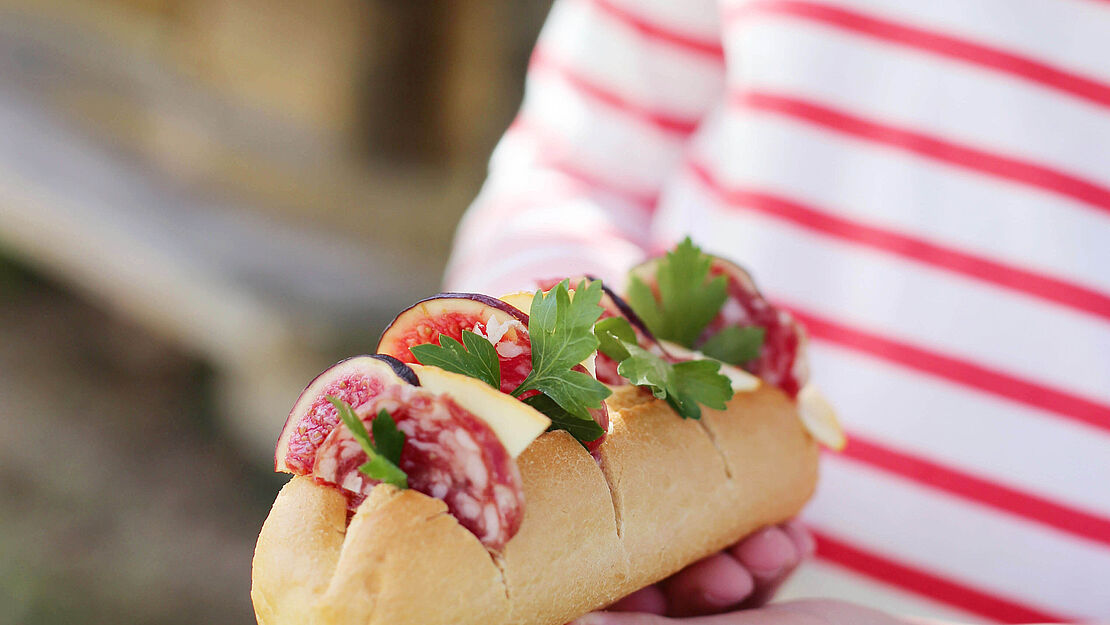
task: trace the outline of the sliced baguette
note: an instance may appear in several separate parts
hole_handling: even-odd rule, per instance
[[[294,476],[280,491],[260,533],[253,560],[251,596],[258,625],[278,625],[310,622],[312,609],[332,579],[346,535],[347,501],[338,490],[321,486],[310,477]]]
[[[633,387],[618,388],[609,402],[612,431],[599,450],[600,465],[565,432],[545,433],[518,458],[525,490],[525,517],[520,531],[496,560],[445,511],[444,503],[416,492],[379,485],[353,518],[336,563],[333,544],[321,544],[321,563],[335,563],[314,569],[329,578],[323,581],[268,570],[289,560],[270,551],[305,553],[315,547],[300,543],[302,535],[288,527],[290,503],[279,500],[263,530],[255,560],[256,608],[264,625],[369,625],[438,625],[480,623],[491,625],[558,625],[667,576],[765,526],[794,517],[814,491],[817,474],[817,446],[800,421],[794,404],[778,390],[763,384],[757,391],[735,395],[725,411],[706,411],[702,421],[683,421],[668,406]],[[332,490],[309,481],[311,494],[298,487],[285,497],[303,497],[302,507],[335,505],[314,490]],[[257,601],[283,593],[287,595],[281,604],[269,603],[265,622]]]

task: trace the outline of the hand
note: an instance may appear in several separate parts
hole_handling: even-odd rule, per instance
[[[634,612],[644,614],[676,616],[693,616],[719,613],[728,610],[759,607],[769,601],[779,586],[802,561],[813,553],[815,543],[811,535],[796,520],[781,525],[763,529],[725,550],[693,564],[663,582],[637,591],[607,609],[611,612]],[[639,623],[635,620],[614,622]]]
[[[803,600],[774,605],[760,609],[740,611],[688,619],[674,619],[650,614],[603,612],[587,615],[575,621],[570,625],[910,625],[910,621],[899,619],[867,608],[844,602],[829,600]]]

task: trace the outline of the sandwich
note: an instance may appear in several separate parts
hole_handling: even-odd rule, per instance
[[[705,253],[687,239],[670,252],[632,269],[625,298],[590,276],[545,281],[537,291],[496,297],[469,293],[445,293],[423,300],[399,314],[383,334],[374,354],[342,360],[312,381],[297,400],[278,439],[274,468],[294,475],[281,490],[262,528],[254,555],[251,596],[259,625],[560,625],[666,577],[759,529],[795,517],[816,488],[819,443],[837,450],[845,443],[832,409],[808,379],[804,330],[791,316],[762,297],[747,271],[728,261]]]

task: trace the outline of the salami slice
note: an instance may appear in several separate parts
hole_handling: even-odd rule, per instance
[[[704,340],[724,327],[733,326],[758,326],[764,328],[765,336],[759,357],[744,365],[745,369],[767,382],[780,388],[790,396],[795,398],[808,379],[808,368],[805,354],[806,338],[803,327],[787,312],[773,305],[764,298],[747,271],[732,263],[719,258],[714,260],[709,272],[714,276],[723,275],[728,281],[728,296],[717,318],[709,324],[702,338]]]
[[[358,408],[357,412],[370,430],[370,423],[380,410],[387,410],[406,437],[399,467],[405,471],[411,488],[444,501],[452,515],[492,550],[500,550],[519,528],[523,515],[523,492],[519,471],[506,449],[487,424],[459,406],[447,396],[434,395],[415,387],[394,385]],[[350,510],[356,509],[378,482],[357,470],[368,459],[348,428],[340,426],[332,431],[317,451],[313,474],[320,481],[341,487],[347,493]]]

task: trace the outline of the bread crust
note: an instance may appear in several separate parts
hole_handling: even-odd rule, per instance
[[[293,520],[294,512],[318,519],[323,512],[333,539],[337,491],[297,477],[282,491],[260,536],[254,569],[256,611],[262,624],[358,625],[371,624],[409,625],[468,624],[558,625],[663,578],[765,526],[794,517],[814,491],[817,477],[818,448],[802,425],[793,402],[777,389],[764,385],[752,392],[736,395],[724,411],[705,410],[702,421],[681,420],[667,405],[634,386],[617,388],[608,403],[612,430],[598,451],[600,464],[565,431],[540,436],[518,459],[524,486],[525,514],[521,529],[500,555],[491,557],[478,540],[447,513],[444,503],[417,492],[378,486],[357,512],[341,545],[306,537],[317,536],[322,525]],[[301,574],[269,570],[280,566],[300,566]],[[311,552],[325,551],[314,561]]]
[[[449,513],[444,502],[412,490],[399,491],[390,485],[379,485],[359,508],[352,520],[331,582],[316,604],[311,623],[318,625],[374,625],[429,624],[485,625],[491,623],[507,623],[509,608],[500,571],[483,545]]]
[[[279,625],[310,622],[312,608],[331,580],[342,548],[346,532],[347,505],[345,497],[335,489],[319,486],[311,477],[295,476],[281,489],[259,535],[252,564],[252,583],[251,596],[258,625]]]
[[[605,605],[621,597],[630,575],[629,559],[618,537],[614,506],[604,475],[593,457],[566,431],[553,431],[540,436],[518,459],[524,485],[525,513],[521,528],[506,547],[503,562],[507,591],[510,598],[512,623],[552,622],[562,624],[599,605]],[[605,571],[610,583],[597,584],[598,571]]]

